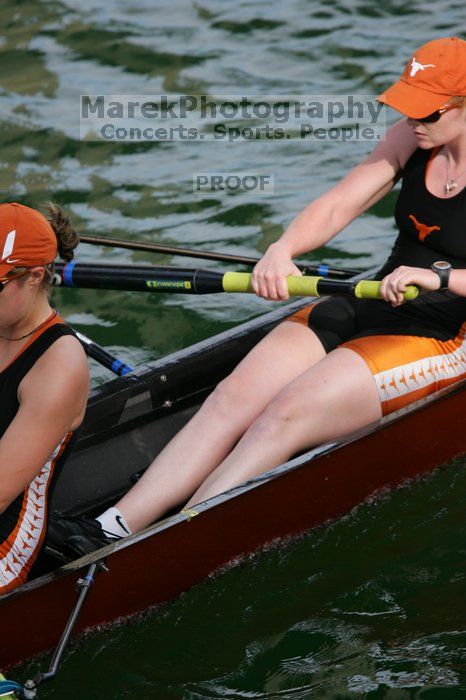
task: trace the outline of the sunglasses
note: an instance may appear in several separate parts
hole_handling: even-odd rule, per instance
[[[29,272],[29,269],[25,269],[13,275],[12,275],[2,279],[0,279],[0,294],[4,289],[10,282],[23,276]]]
[[[438,122],[443,114],[448,111],[452,109],[458,108],[462,105],[458,104],[453,104],[439,109],[429,115],[425,117],[414,119],[420,123],[433,123]]]

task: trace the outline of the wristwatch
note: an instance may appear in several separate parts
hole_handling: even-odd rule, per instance
[[[446,261],[437,261],[432,264],[431,269],[433,272],[437,273],[440,279],[440,286],[439,290],[444,290],[448,289],[449,278],[451,273],[452,267],[450,263]]]

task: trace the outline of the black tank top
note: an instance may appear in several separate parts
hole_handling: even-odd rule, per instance
[[[375,276],[379,280],[401,265],[428,268],[437,260],[448,260],[455,268],[466,268],[466,187],[453,198],[443,199],[430,193],[425,185],[426,167],[438,149],[416,149],[403,168],[401,189],[395,208],[395,220],[400,230],[388,260]],[[395,308],[369,300],[359,300],[359,334],[387,333],[417,335],[436,338],[445,341],[456,337],[466,319],[466,298],[447,291],[435,291],[421,294],[416,300]]]
[[[426,170],[429,161],[436,151],[417,149],[408,160],[402,174],[402,185],[395,209],[395,217],[399,233],[388,260],[375,276],[378,281],[401,265],[428,268],[437,260],[448,260],[455,268],[466,268],[466,187],[453,198],[443,199],[435,196],[427,190],[425,182]],[[364,299],[333,298],[316,305],[308,317],[309,326],[316,331],[328,352],[347,340],[374,335],[405,335],[434,338],[445,341],[458,337],[466,320],[466,298],[447,291],[435,291],[421,294],[413,301],[394,307],[376,300]]]
[[[74,433],[68,433],[56,448],[45,465],[38,465],[38,473],[27,489],[20,494],[6,509],[0,516],[0,594],[15,587],[24,581],[39,552],[45,532],[47,517],[47,503],[61,467],[65,460],[74,441]],[[58,338],[68,335],[74,335],[73,330],[57,317],[29,342],[20,353],[0,374],[0,440],[19,411],[18,389],[21,382],[37,361]]]
[[[430,193],[425,184],[426,172],[430,159],[437,153],[438,149],[425,150],[417,148],[407,162],[402,174],[402,185],[395,209],[395,218],[399,232],[390,256],[383,268],[385,274],[401,265],[429,268],[433,262],[440,259],[449,261],[455,268],[466,268],[466,187],[452,198],[443,199]]]

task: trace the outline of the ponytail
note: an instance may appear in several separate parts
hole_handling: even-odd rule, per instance
[[[58,252],[61,259],[67,262],[71,261],[74,256],[74,250],[77,246],[79,242],[79,236],[68,218],[57,204],[50,201],[46,203],[46,215],[49,222],[56,235],[57,240]]]
[[[49,201],[45,205],[45,215],[53,230],[56,236],[57,241],[58,253],[61,259],[67,262],[71,261],[74,256],[74,251],[79,242],[79,236],[68,218],[57,204]],[[54,262],[45,267],[45,275],[42,283],[48,294],[50,294],[54,276]]]

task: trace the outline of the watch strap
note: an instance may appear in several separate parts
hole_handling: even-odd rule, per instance
[[[441,266],[436,264],[438,263],[434,263],[431,267],[432,271],[433,271],[439,276],[440,282],[440,286],[439,291],[448,289],[448,285],[451,271],[451,265],[447,267]]]

